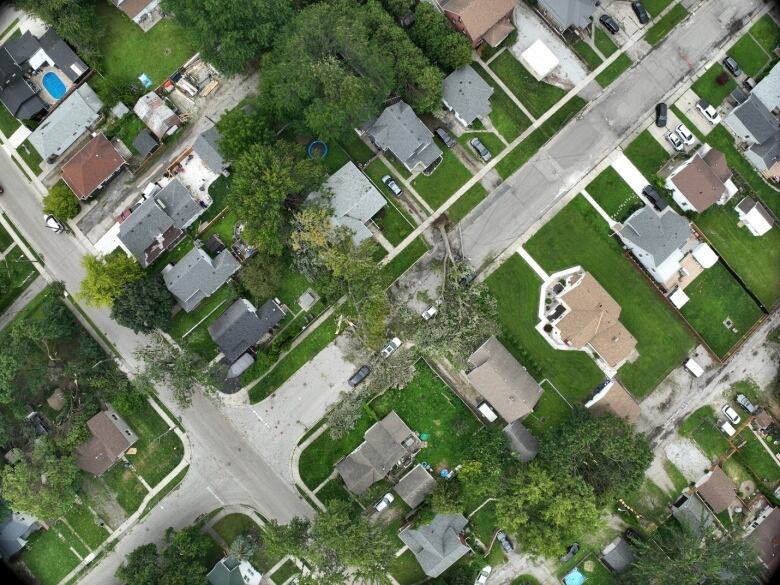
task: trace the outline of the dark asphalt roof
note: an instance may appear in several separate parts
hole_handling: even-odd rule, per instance
[[[222,351],[228,363],[233,363],[261,339],[277,324],[284,318],[284,313],[279,305],[272,299],[265,302],[258,311],[250,301],[242,298],[236,301],[215,320],[208,327],[209,334]]]

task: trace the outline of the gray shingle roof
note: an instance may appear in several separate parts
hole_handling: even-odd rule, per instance
[[[672,514],[679,523],[693,532],[697,534],[701,534],[710,528],[714,523],[714,517],[712,513],[695,493],[682,495],[672,506]]]
[[[626,570],[632,563],[634,559],[633,551],[627,541],[622,537],[618,535],[602,552],[601,560],[615,573],[620,573]]]
[[[725,119],[727,123],[731,119],[736,118],[757,143],[763,143],[774,135],[780,126],[779,122],[755,95],[751,95],[743,104],[733,110],[731,114]]]
[[[170,265],[163,270],[163,277],[166,287],[176,298],[185,311],[190,312],[204,299],[216,292],[241,266],[229,250],[225,249],[213,259],[201,248],[194,248],[174,265]]]
[[[539,442],[524,426],[519,420],[509,423],[503,430],[508,439],[512,450],[522,462],[529,462],[536,456],[539,450]]]
[[[469,64],[454,71],[443,80],[443,100],[451,108],[469,125],[476,119],[489,115],[491,108],[489,100],[494,91]]]
[[[596,3],[592,0],[539,0],[539,5],[555,19],[563,29],[573,26],[580,28],[587,26],[590,22],[590,17],[596,10]]]
[[[761,144],[753,145],[750,149],[751,152],[761,159],[766,168],[771,168],[776,162],[780,161],[780,130],[776,130],[770,138]]]
[[[366,131],[380,150],[388,150],[408,168],[412,169],[419,164],[427,167],[443,154],[441,150],[435,145],[431,131],[423,124],[409,105],[402,101],[386,108],[373,124]]]
[[[768,110],[772,111],[776,108],[780,107],[780,64],[776,64],[768,74],[753,88],[752,93],[765,105]]]
[[[220,173],[225,169],[226,165],[224,159],[219,150],[218,143],[220,139],[220,133],[216,126],[212,127],[201,133],[196,139],[193,145],[193,150],[205,163],[208,168],[216,173]]]
[[[662,214],[658,214],[648,205],[633,214],[627,219],[619,233],[621,239],[626,240],[645,251],[653,257],[655,265],[659,266],[674,252],[684,246],[690,234],[690,227],[687,219],[670,210]]]
[[[158,145],[158,143],[148,128],[143,128],[133,140],[133,145],[141,157],[146,158]]]
[[[418,464],[410,471],[395,485],[393,489],[405,503],[413,509],[420,505],[428,494],[435,488],[436,482],[435,480],[422,465]]]
[[[209,325],[208,330],[211,337],[220,348],[228,363],[233,363],[243,354],[257,343],[277,324],[284,318],[284,313],[277,303],[272,299],[268,300],[258,311],[250,301],[242,298],[236,301],[215,320]]]
[[[202,207],[193,199],[188,190],[178,179],[174,178],[160,191],[154,197],[157,199],[160,206],[173,221],[173,225],[182,230],[189,226],[205,209]]]
[[[88,70],[87,66],[78,56],[53,29],[49,29],[39,40],[40,45],[48,56],[55,62],[56,67],[62,71],[71,81],[75,81],[83,75]]]
[[[437,514],[430,524],[422,526],[418,529],[406,529],[399,534],[400,539],[407,545],[416,558],[424,572],[431,577],[438,577],[471,549],[461,541],[460,534],[468,523],[467,519],[459,514],[445,515]]]
[[[13,512],[0,521],[0,556],[7,561],[14,555],[22,550],[31,534],[39,529],[40,525],[35,518],[28,514],[20,512]]]

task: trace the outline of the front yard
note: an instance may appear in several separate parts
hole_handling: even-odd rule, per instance
[[[256,535],[259,541],[259,545],[257,550],[249,559],[253,567],[262,573],[266,573],[282,559],[271,555],[265,550],[263,543],[263,532],[261,527],[250,517],[242,513],[233,513],[225,516],[216,522],[212,527],[215,532],[230,546],[235,539],[239,536],[250,534]]]
[[[443,159],[440,165],[428,176],[420,174],[412,181],[412,185],[422,198],[435,210],[440,206],[471,177],[471,174],[450,149],[446,148],[437,138],[436,143],[443,151]]]
[[[509,142],[515,139],[530,126],[530,120],[516,104],[486,71],[481,65],[475,62],[471,65],[479,75],[493,88],[494,92],[490,99],[491,111],[489,117],[491,122],[498,132]]]
[[[721,63],[715,63],[692,85],[691,89],[700,97],[717,108],[736,87],[736,82],[733,77],[724,68]],[[721,80],[725,79],[725,83],[722,84],[718,82],[719,77]]]
[[[0,262],[0,314],[6,310],[38,276],[38,272],[35,269],[32,264],[18,247],[15,247],[10,249],[5,257]]]
[[[482,160],[469,142],[474,138],[478,138],[482,143],[494,157],[504,149],[505,145],[495,133],[486,131],[469,131],[457,138],[458,141],[471,158],[480,165],[484,164]]]
[[[29,140],[25,140],[17,149],[17,153],[21,157],[36,176],[41,173],[41,169],[40,165],[42,161],[42,158],[36,149],[32,145]]]
[[[497,57],[489,66],[498,76],[509,89],[523,104],[534,117],[539,117],[545,113],[567,93],[563,89],[541,81],[537,81],[510,52],[506,51]]]
[[[636,137],[624,150],[625,155],[642,173],[649,182],[669,159],[669,155],[648,130],[645,130]]]
[[[621,222],[627,218],[635,211],[642,208],[644,204],[641,200],[613,167],[609,166],[603,171],[586,187],[587,191],[613,220]]]
[[[29,540],[22,556],[24,564],[41,585],[56,585],[79,564],[80,560],[59,533],[56,525],[47,530],[41,530],[33,534]]]

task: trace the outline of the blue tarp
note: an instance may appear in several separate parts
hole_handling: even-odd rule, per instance
[[[578,568],[575,568],[565,576],[563,580],[566,585],[582,585],[587,579],[579,570]]]
[[[147,74],[143,73],[138,78],[139,80],[146,89],[150,88],[152,85],[152,81],[148,76]]]

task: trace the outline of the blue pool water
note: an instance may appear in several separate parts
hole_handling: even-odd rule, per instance
[[[62,98],[66,91],[66,87],[56,73],[50,71],[43,75],[42,82],[48,93],[56,100]]]

